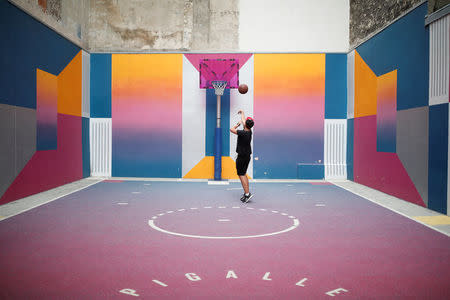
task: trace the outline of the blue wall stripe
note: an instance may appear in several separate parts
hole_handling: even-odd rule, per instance
[[[91,79],[90,88],[91,86],[90,95],[90,116],[96,118],[111,118],[111,81],[112,75],[111,54],[91,54],[91,68],[90,81]]]
[[[82,150],[83,172],[83,178],[91,176],[90,175],[90,146],[89,127],[90,123],[89,118],[82,117]]]
[[[448,103],[430,106],[429,111],[429,166],[428,189],[428,208],[446,214],[447,212],[447,188],[448,180],[447,176],[448,160],[448,120],[449,116],[448,111]]]
[[[0,0],[0,34],[2,41],[2,47],[0,47],[0,103],[36,109],[36,67],[57,76],[64,68],[77,54],[81,49],[66,39],[13,5],[5,0]]]
[[[214,156],[214,142],[216,123],[216,107],[217,97],[215,93],[214,89],[206,89],[206,127],[205,156]],[[222,156],[229,156],[230,154],[229,144],[230,134],[229,130],[230,124],[230,90],[225,88],[224,94],[221,98],[221,117],[222,139]]]
[[[348,119],[347,122],[347,178],[350,180],[354,180],[353,169],[353,163],[354,138],[354,119]]]
[[[429,30],[428,26],[424,26],[424,18],[427,14],[427,3],[424,3],[355,49],[378,77],[397,68],[397,110],[427,106],[428,104],[429,62]]]
[[[346,119],[347,115],[347,54],[326,54],[326,62],[325,85],[325,119]]]

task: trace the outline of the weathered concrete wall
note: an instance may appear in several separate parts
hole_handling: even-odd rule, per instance
[[[130,52],[173,51],[213,51],[238,50],[238,21],[237,0],[225,1],[211,0],[97,0],[90,2],[89,33],[89,50],[93,52]]]
[[[40,21],[67,38],[82,48],[87,49],[88,45],[89,4],[90,0],[8,0],[27,13]]]
[[[428,15],[432,13],[437,11],[438,10],[449,4],[450,4],[450,0],[428,0]]]
[[[403,15],[408,11],[419,4],[425,2],[422,0],[350,0],[350,49],[356,47],[368,37],[390,24],[395,19]]]

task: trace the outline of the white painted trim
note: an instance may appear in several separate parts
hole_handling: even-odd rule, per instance
[[[237,113],[238,109],[243,109],[246,116],[254,117],[254,56],[253,54],[239,70],[239,84],[246,83],[249,89],[246,94],[240,94],[237,89],[230,89],[230,121],[229,128],[225,128],[222,130],[228,130],[235,125],[242,118]],[[237,136],[231,133],[229,143],[230,148],[229,150],[231,158],[234,162],[237,154],[236,152]],[[246,173],[251,177],[253,177],[254,156],[252,156]],[[250,145],[253,149],[254,134]],[[257,129],[257,120],[255,126]],[[255,129],[253,129],[253,134],[255,133]],[[242,130],[242,127],[238,128]]]
[[[355,98],[354,100],[355,92],[355,50],[354,50],[347,54],[347,119],[355,118],[354,117],[354,104]]]
[[[82,117],[90,118],[90,54],[82,50]]]
[[[183,54],[183,68],[182,72],[183,76],[182,89],[182,178],[190,171],[205,157],[206,129],[206,90],[199,87],[199,72]]]

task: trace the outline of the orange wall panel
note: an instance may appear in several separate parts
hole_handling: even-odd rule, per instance
[[[82,56],[80,51],[64,69],[58,76],[58,113],[76,116],[82,116]]]
[[[377,77],[375,74],[355,50],[355,109],[354,118],[366,116],[376,115],[377,111]]]

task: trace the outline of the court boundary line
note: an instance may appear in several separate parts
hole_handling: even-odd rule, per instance
[[[329,181],[338,187],[343,189],[354,194],[371,202],[382,207],[409,219],[415,222],[425,226],[438,232],[450,238],[450,234],[440,229],[427,224],[420,221],[406,214],[399,211],[394,208],[388,206],[373,199],[370,199],[369,196],[364,195],[359,192],[355,191],[348,187],[342,186],[339,182],[335,182]],[[414,204],[391,195],[382,192],[363,185],[357,183],[352,181],[344,181],[349,182],[360,185],[362,187],[368,189],[373,193],[374,192],[381,193],[384,198],[390,198],[396,201],[403,201],[409,204],[415,205]],[[442,215],[437,212],[429,210],[438,215]],[[428,208],[421,207],[420,208],[426,209]]]
[[[17,200],[0,205],[0,222],[23,213],[31,210],[38,207],[49,203],[64,197],[82,190],[103,181],[104,179],[88,177],[80,180],[63,185],[57,187],[52,189],[35,194],[29,196],[24,198],[18,199]],[[80,181],[94,181],[95,182],[90,183],[85,186],[77,188],[56,196],[45,200],[39,201],[36,198],[45,197],[44,193],[54,193],[58,189],[73,184],[80,183]],[[39,202],[37,203],[25,208],[22,206],[26,206],[26,202],[37,201]],[[7,210],[10,209],[12,213],[6,214],[2,212]],[[21,206],[16,211],[14,208],[14,206]]]

